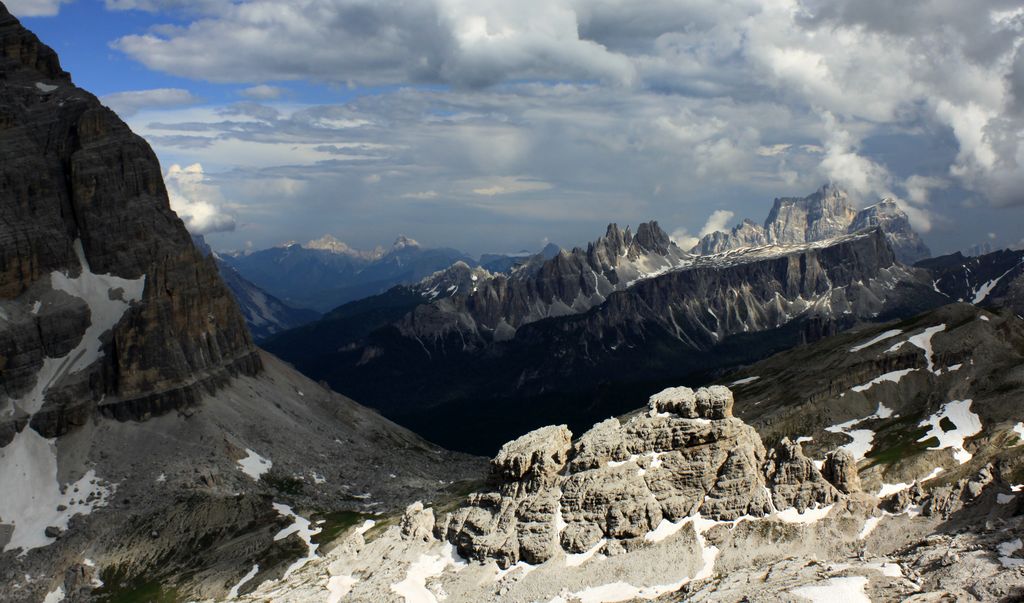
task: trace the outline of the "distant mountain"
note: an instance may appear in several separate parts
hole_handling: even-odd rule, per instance
[[[313,310],[294,308],[266,292],[244,278],[235,269],[218,259],[217,263],[221,277],[233,294],[256,342],[259,343],[274,334],[304,325],[320,318],[321,314]]]
[[[294,243],[246,254],[222,254],[223,261],[246,279],[288,305],[325,312],[350,301],[378,294],[398,284],[412,284],[459,261],[475,264],[473,258],[453,248],[425,248],[414,240],[401,235],[389,250],[379,248],[369,251],[355,250],[332,236],[328,235],[305,245]]]
[[[268,340],[267,348],[294,363],[300,370],[365,400],[388,416],[450,446],[485,454],[509,437],[544,423],[567,422],[573,429],[622,410],[616,402],[623,393],[640,394],[665,383],[707,379],[722,370],[846,328],[859,321],[911,315],[947,302],[947,298],[933,290],[928,273],[898,264],[888,240],[878,229],[821,242],[734,250],[724,255],[692,256],[674,245],[656,223],[641,224],[635,235],[610,224],[605,235],[584,249],[563,251],[549,261],[536,258],[503,276],[457,264],[398,294],[397,290],[347,309],[346,317],[324,320]],[[336,328],[339,339],[320,340],[329,324]],[[386,312],[377,306],[389,301]]]
[[[293,308],[272,295],[264,291],[240,275],[237,270],[226,264],[221,256],[212,251],[202,235],[192,235],[193,243],[204,255],[213,257],[222,279],[233,295],[254,339],[257,343],[276,333],[295,328],[316,320],[322,315],[314,310]]]
[[[950,300],[992,307],[1008,307],[1020,314],[1024,314],[1024,250],[1013,250],[1005,249],[974,257],[966,257],[959,252],[918,262],[917,266],[925,269],[931,274],[935,291],[947,296]]]
[[[900,262],[910,264],[930,256],[930,251],[910,225],[908,217],[892,199],[883,199],[878,203],[858,211],[852,208],[846,192],[832,185],[827,185],[806,197],[777,198],[763,226],[747,219],[727,232],[717,231],[704,236],[691,251],[703,255],[716,254],[739,248],[769,245],[789,245],[816,242],[877,227],[885,233]]]
[[[495,273],[510,273],[513,269],[527,261],[538,253],[523,251],[516,254],[483,254],[479,261],[480,266],[490,272]],[[539,255],[545,259],[551,259],[561,251],[561,247],[552,243],[548,243],[539,253]]]

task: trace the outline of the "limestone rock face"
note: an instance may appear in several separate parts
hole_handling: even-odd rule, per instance
[[[5,413],[0,434],[20,431],[12,425],[31,416],[31,425],[45,437],[57,437],[83,421],[95,410],[117,419],[141,419],[195,403],[202,393],[223,383],[234,373],[256,374],[261,364],[239,311],[211,261],[196,250],[181,220],[171,211],[158,160],[148,145],[91,94],[75,86],[55,55],[0,5],[0,183],[0,369],[0,409],[14,405],[14,413]],[[130,300],[120,319],[101,334],[85,332],[104,318],[82,298],[57,289],[54,283],[60,279],[140,283],[141,295]],[[45,358],[61,358],[83,342],[83,337],[102,340],[98,352],[85,356],[92,361],[38,383]],[[44,392],[41,400],[23,400],[34,386]],[[125,294],[111,285],[109,299]]]
[[[843,190],[831,185],[826,185],[811,195],[801,198],[777,198],[765,223],[768,241],[773,244],[786,244],[803,243],[833,238],[846,234],[856,215],[849,202],[848,196]]]
[[[779,509],[795,507],[800,513],[812,506],[830,504],[840,497],[839,492],[822,475],[810,459],[805,456],[800,445],[786,438],[782,440],[779,447],[773,450],[766,466],[766,472],[773,494],[775,506]]]
[[[466,506],[440,519],[435,534],[455,544],[462,555],[476,559],[494,558],[505,568],[519,561],[538,564],[561,552],[582,553],[599,546],[609,556],[645,545],[645,537],[663,521],[678,522],[697,513],[706,518],[729,521],[745,515],[764,516],[773,510],[773,500],[779,508],[795,506],[801,511],[815,504],[829,504],[842,496],[801,452],[797,444],[788,444],[769,458],[755,430],[732,415],[733,399],[730,389],[719,386],[694,391],[685,387],[667,389],[651,397],[647,412],[624,422],[614,418],[600,422],[573,442],[565,426],[541,428],[505,445],[492,462],[492,489],[470,496]]]
[[[407,508],[402,518],[400,526],[402,540],[412,541],[417,540],[428,541],[432,539],[432,535],[435,525],[435,516],[432,508],[424,509],[422,502],[417,501]]]
[[[822,471],[823,476],[838,490],[846,495],[862,490],[856,461],[852,454],[843,449],[838,449],[827,454]]]
[[[846,192],[833,185],[826,185],[806,197],[788,197],[775,199],[771,210],[763,225],[747,220],[727,231],[717,231],[704,236],[691,251],[703,255],[720,254],[731,250],[769,245],[794,245],[826,240],[857,232],[878,228],[883,231],[899,262],[909,265],[930,256],[931,252],[911,226],[908,215],[890,198],[883,199],[877,203],[859,210],[853,208]]]

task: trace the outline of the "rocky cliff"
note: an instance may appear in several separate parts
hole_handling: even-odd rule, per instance
[[[208,596],[222,599],[256,563],[251,578],[273,581],[317,555],[316,534],[365,513],[403,506],[419,497],[437,498],[456,481],[477,476],[477,460],[444,451],[361,406],[315,384],[253,346],[245,322],[213,259],[200,252],[169,205],[157,160],[149,146],[92,95],[74,85],[54,53],[0,6],[0,276],[0,601],[193,600]],[[318,529],[307,519],[312,512],[323,514]],[[390,478],[381,479],[380,466],[388,466]]]
[[[726,387],[705,389],[671,388],[651,397],[648,411],[623,422],[614,418],[599,423],[574,442],[566,426],[541,428],[503,446],[491,464],[492,491],[471,495],[464,507],[440,519],[436,529],[437,535],[454,543],[462,556],[479,560],[495,559],[501,567],[509,567],[521,561],[534,565],[546,562],[559,553],[579,554],[591,551],[614,555],[645,547],[663,523],[677,524],[695,515],[715,521],[732,521],[742,517],[762,517],[780,509],[794,507],[800,512],[828,505],[842,497],[810,460],[803,456],[799,445],[788,443],[768,459],[757,432],[732,415],[733,396]]]
[[[833,185],[826,185],[804,198],[791,197],[775,199],[771,210],[763,225],[747,220],[727,231],[717,231],[704,236],[691,251],[703,255],[719,254],[730,250],[769,245],[790,245],[823,241],[879,227],[886,235],[898,261],[909,265],[930,256],[930,251],[910,225],[908,217],[891,198],[859,210],[853,208],[846,192]]]
[[[47,437],[59,436],[86,418],[91,408],[120,419],[140,419],[194,403],[204,387],[217,386],[233,374],[255,374],[261,365],[234,300],[217,275],[216,266],[196,250],[180,219],[170,210],[158,162],[148,145],[89,93],[74,86],[54,52],[27,31],[5,9],[0,12],[0,157],[0,218],[5,226],[0,236],[0,378],[8,407],[0,431],[8,442],[15,424],[30,416],[33,427]],[[40,374],[41,369],[61,359],[74,360],[73,366]]]

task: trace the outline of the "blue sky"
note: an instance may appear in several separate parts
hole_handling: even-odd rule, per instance
[[[352,0],[239,0],[16,0],[8,7],[58,52],[77,84],[97,94],[153,145],[163,165],[176,211],[219,249],[262,247],[331,233],[359,248],[385,244],[403,232],[428,244],[460,247],[470,252],[539,248],[546,239],[572,246],[597,237],[609,221],[631,224],[655,218],[681,242],[747,217],[763,220],[773,197],[807,195],[827,180],[843,185],[860,205],[895,196],[936,253],[982,243],[1017,244],[1024,234],[1024,13],[1015,2],[954,3],[938,0],[894,4],[877,0],[652,0],[642,3],[601,0],[415,0],[401,3]]]

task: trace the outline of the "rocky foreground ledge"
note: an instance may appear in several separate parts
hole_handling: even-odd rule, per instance
[[[733,415],[731,390],[720,386],[705,389],[671,388],[652,397],[644,411],[625,420],[607,419],[574,440],[566,426],[546,426],[506,444],[491,462],[488,484],[453,510],[414,504],[399,518],[370,520],[338,541],[336,548],[285,580],[241,589],[248,600],[302,601],[325,597],[327,601],[509,601],[561,603],[611,603],[620,601],[745,600],[756,593],[758,601],[891,601],[1000,600],[1024,594],[1023,506],[1017,493],[1024,485],[1012,485],[997,462],[958,477],[885,489],[876,495],[862,490],[855,460],[845,451],[835,451],[824,462],[808,460],[799,444],[785,439],[768,452],[755,430]]]
[[[612,556],[647,546],[658,529],[694,516],[721,521],[732,521],[742,517],[762,517],[782,509],[794,508],[799,513],[831,504],[855,487],[856,473],[851,477],[845,467],[853,466],[844,451],[830,456],[823,469],[837,481],[831,484],[797,444],[788,443],[768,456],[757,432],[732,414],[733,394],[724,386],[715,386],[695,391],[685,387],[671,388],[651,397],[648,411],[623,423],[613,417],[596,425],[574,442],[566,426],[543,427],[505,445],[491,463],[491,491],[472,495],[465,507],[446,516],[435,529],[436,535],[455,544],[460,554],[473,559],[495,559],[502,568],[523,561],[532,564],[544,563],[560,550],[571,554],[592,551]]]

